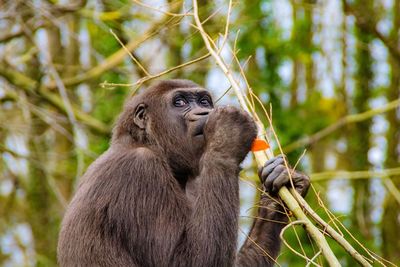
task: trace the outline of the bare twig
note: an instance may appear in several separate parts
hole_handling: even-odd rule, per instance
[[[185,67],[196,63],[205,59],[209,57],[211,55],[208,53],[198,58],[197,58],[174,67],[168,69],[157,74],[152,75],[150,74],[138,80],[137,82],[129,84],[112,83],[104,82],[100,84],[103,87],[113,87],[117,86],[128,87],[139,87],[144,83],[157,78],[165,75],[178,69],[184,68]]]
[[[43,99],[55,107],[63,113],[66,114],[67,112],[66,108],[61,98],[53,93],[51,93],[44,89],[40,90],[37,89],[38,85],[38,82],[13,69],[9,67],[7,68],[4,64],[0,64],[0,75],[13,84],[17,87],[25,91],[30,94],[36,94],[40,95]],[[81,110],[77,106],[72,106],[73,112],[78,119],[100,134],[110,134],[110,127],[102,122],[94,118]]]
[[[148,5],[142,2],[135,0],[131,0],[135,3],[141,6],[146,8],[163,14],[168,16],[177,17],[183,17],[188,16],[193,14],[189,13],[182,13],[184,14],[175,13],[167,11],[164,11],[159,8],[154,7],[150,5]]]
[[[263,255],[267,257],[272,261],[278,266],[281,266],[275,259],[256,242],[247,234],[240,228],[239,229],[246,237],[248,239],[263,253]]]
[[[387,178],[384,178],[383,181],[384,184],[388,191],[389,191],[399,204],[400,204],[400,193],[398,189],[394,183],[393,182],[393,181]]]
[[[124,49],[122,48],[113,54],[111,55],[100,64],[91,69],[84,73],[73,77],[63,79],[64,86],[70,86],[78,84],[100,76],[103,73],[113,68],[119,64],[124,60],[126,54],[126,50],[131,51],[135,50],[138,47],[144,42],[163,29],[163,25],[167,24],[182,18],[183,17],[176,18],[168,16],[165,16],[156,22],[143,34],[138,37],[133,39],[126,44]],[[172,5],[170,12],[174,12],[180,9],[180,5]],[[58,86],[54,83],[50,83],[47,87],[50,89],[54,89]]]
[[[130,57],[139,67],[148,77],[150,75],[147,71],[141,64],[126,47],[114,32],[113,32],[111,28],[110,31],[111,33],[114,37],[119,43],[125,51]]]
[[[330,266],[340,266],[340,264],[333,253],[323,235],[312,223],[306,216],[301,209],[296,200],[290,193],[286,187],[284,187],[279,190],[279,195],[288,207],[295,215],[297,219],[305,222],[304,225],[319,247],[328,262]],[[238,98],[240,104],[244,110],[255,117],[257,117],[254,110],[250,110],[246,100],[237,81],[222,58],[215,49],[215,44],[212,43],[211,39],[205,31],[200,20],[198,12],[198,5],[196,0],[193,0],[194,19],[197,27],[208,50],[224,73],[229,80]],[[268,158],[264,151],[260,153],[255,153],[255,156],[259,165],[263,165]],[[257,123],[260,130],[265,128],[260,120]],[[269,157],[272,157],[272,153],[269,149]]]
[[[293,253],[306,260],[308,264],[311,263],[315,265],[316,266],[320,266],[320,265],[314,262],[313,259],[316,258],[315,256],[311,259],[298,252],[290,246],[283,236],[286,230],[291,227],[295,225],[305,225],[308,223],[305,221],[297,220],[299,221],[294,221],[285,226],[282,230],[280,234],[280,238],[282,241]]]
[[[350,243],[339,234],[314,211],[303,198],[297,198],[301,205],[314,220],[323,227],[324,231],[325,231],[344,248],[347,252],[363,266],[372,266],[365,258],[352,247]],[[290,191],[292,194],[300,196],[297,192],[297,191],[291,188]]]

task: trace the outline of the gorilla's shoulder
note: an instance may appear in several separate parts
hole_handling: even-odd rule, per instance
[[[125,167],[129,166],[131,171],[141,168],[148,169],[148,166],[159,164],[165,161],[160,155],[160,154],[145,146],[131,147],[127,148],[119,146],[108,149],[106,153],[102,155],[100,164],[108,166],[113,166],[113,168],[120,168],[125,169]]]
[[[136,157],[140,159],[148,159],[155,158],[156,156],[156,155],[153,151],[146,147],[138,147],[131,150],[133,151],[130,152],[133,157]]]

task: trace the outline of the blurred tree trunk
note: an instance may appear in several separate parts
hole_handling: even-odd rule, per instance
[[[400,264],[400,240],[397,234],[400,228],[400,205],[389,192],[385,201],[381,226],[382,228],[382,240],[383,256],[396,264]],[[399,167],[400,123],[398,116],[399,109],[389,111],[386,117],[389,123],[389,128],[386,135],[387,141],[386,168]],[[392,58],[389,59],[391,70],[391,83],[387,93],[387,98],[389,102],[400,97],[400,63]],[[393,14],[393,26],[390,38],[393,43],[399,44],[400,40],[399,32],[400,26],[400,1],[394,1]],[[391,177],[391,178],[397,188],[400,188],[400,176]]]
[[[78,74],[79,58],[79,43],[78,39],[79,31],[79,20],[75,14],[68,14],[63,18],[67,27],[67,32],[63,32],[67,40],[65,48],[61,46],[61,33],[59,28],[53,27],[48,30],[49,40],[52,41],[48,43],[55,49],[50,49],[51,56],[54,65],[58,66],[57,70],[61,78],[69,77],[73,77]],[[54,163],[54,172],[61,175],[55,175],[57,183],[65,199],[69,199],[73,192],[75,182],[76,174],[77,147],[74,148],[74,143],[64,134],[56,132],[55,150],[58,156],[52,158],[57,159]],[[71,87],[67,87],[67,94],[70,101],[75,102],[75,86]],[[72,138],[75,138],[72,126],[69,122],[63,123],[59,123],[66,129]]]
[[[164,40],[168,46],[169,50],[167,58],[167,68],[177,66],[183,63],[182,61],[181,50],[185,42],[189,42],[191,40],[185,40],[185,36],[182,35],[179,25],[171,29],[166,35],[162,35]],[[178,69],[176,72],[176,76],[179,77],[182,75],[182,69]],[[169,5],[170,5],[174,4],[175,0],[168,0]],[[173,36],[173,38],[170,37]]]
[[[189,40],[191,49],[190,54],[192,58],[206,54],[207,51],[204,48],[204,44],[202,38],[198,33],[193,35],[189,35],[190,39]],[[207,64],[207,59],[199,65],[195,71],[188,73],[188,78],[202,85],[205,85],[208,69],[202,64]],[[208,0],[198,0],[199,8],[199,15],[202,20],[207,19],[214,12],[213,8],[212,1]],[[210,35],[215,37],[216,31],[220,32],[224,29],[222,24],[217,27],[210,27],[210,25],[215,25],[215,17],[213,17],[207,21],[204,26],[205,26],[207,31]],[[203,51],[203,53],[199,54],[199,51]],[[193,34],[192,30],[189,34]]]
[[[305,47],[308,51],[307,56],[304,63],[305,67],[305,71],[306,93],[306,97],[312,96],[315,92],[314,64],[312,56],[312,50],[314,46],[312,39],[313,39],[313,4],[315,4],[315,0],[305,0],[304,3],[305,22],[304,33]]]
[[[337,108],[339,118],[344,117],[349,114],[351,108],[350,101],[350,97],[348,93],[347,82],[350,77],[347,61],[347,57],[349,56],[347,49],[348,49],[349,43],[347,38],[348,32],[348,26],[347,17],[345,11],[345,7],[342,3],[341,10],[342,8],[343,19],[341,23],[341,37],[340,41],[341,49],[341,78],[340,83],[335,90],[337,99],[338,109]],[[348,169],[348,164],[347,160],[348,152],[343,158],[338,151],[338,156],[337,169]],[[346,130],[339,133],[339,139],[347,140],[348,131]]]
[[[313,36],[313,8],[314,0],[303,0],[304,12],[304,22],[300,24],[303,25],[301,33],[302,38],[301,39],[302,50],[306,51],[304,59],[305,81],[306,90],[305,94],[306,99],[311,99],[313,100],[319,98],[319,94],[317,94],[315,90],[314,67],[312,55],[312,50],[314,45],[312,40]],[[326,144],[323,140],[314,145],[310,146],[308,153],[311,158],[311,162],[312,172],[322,172],[324,169],[324,164]],[[312,103],[314,101],[309,101]]]
[[[369,33],[362,29],[356,28],[355,37],[356,35],[356,52],[355,56],[356,64],[356,71],[354,76],[355,84],[353,100],[353,113],[362,112],[369,109],[369,102],[371,95],[373,73],[372,66],[373,61],[369,46],[371,42],[372,38]],[[355,124],[347,126],[348,145],[347,158],[350,170],[364,170],[370,167],[368,160],[368,153],[370,146],[370,133],[371,119]],[[371,219],[370,196],[370,180],[355,180],[352,182],[354,191],[352,214],[352,222],[354,227],[360,231],[365,238],[371,238]],[[364,1],[358,0],[356,4],[358,8],[371,11],[368,13],[373,14],[373,0]]]
[[[31,227],[34,240],[34,247],[36,254],[36,266],[50,266],[56,264],[56,253],[59,218],[58,214],[55,210],[51,208],[55,200],[48,182],[48,174],[46,170],[48,159],[48,143],[46,139],[46,132],[49,128],[42,118],[33,113],[32,114],[29,136],[29,146],[30,156],[38,162],[29,161],[29,177],[26,188],[26,198],[28,206],[28,219]],[[33,57],[30,63],[28,64],[27,75],[36,80],[40,80],[39,65],[39,61],[37,57]],[[33,105],[38,106],[42,105],[40,97],[35,96],[31,96],[30,101]],[[32,43],[27,47],[32,47]],[[39,165],[37,162],[44,163]]]
[[[64,132],[55,131],[54,136],[54,150],[55,156],[49,158],[51,165],[50,172],[63,175],[55,175],[56,181],[65,185],[61,187],[65,197],[68,197],[71,191],[75,171],[74,161],[68,159],[72,159],[73,145],[70,138],[74,138],[72,128],[67,119],[61,114],[58,116],[63,116],[65,120],[59,120],[59,125],[63,127],[69,136],[69,139]],[[79,57],[77,57],[78,49],[76,42],[77,33],[75,31],[77,26],[73,20],[67,20],[66,19],[69,33],[66,38],[68,41],[65,50],[61,42],[62,34],[60,28],[56,25],[52,25],[46,29],[47,33],[49,52],[52,62],[61,78],[74,74],[73,66],[77,66]],[[73,95],[73,90],[68,90],[67,93],[70,100]],[[59,89],[57,87],[57,95]]]
[[[291,58],[292,60],[292,80],[290,86],[290,95],[291,93],[290,102],[290,108],[293,108],[297,106],[298,98],[297,100],[298,95],[299,79],[301,64],[299,57],[300,53],[295,49],[293,49]],[[294,44],[298,43],[299,39],[298,36],[303,34],[304,33],[298,31],[300,30],[298,26],[301,23],[298,21],[298,17],[297,13],[299,12],[297,5],[295,1],[291,1],[292,7],[292,17],[293,23],[291,35],[291,42]]]

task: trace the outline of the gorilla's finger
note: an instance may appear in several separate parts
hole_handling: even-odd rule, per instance
[[[271,163],[262,169],[261,175],[259,175],[262,181],[266,181],[265,180],[273,171],[276,167],[283,164],[284,163],[284,159],[281,157],[277,158],[276,159],[276,160]]]
[[[271,188],[274,181],[284,170],[285,172],[285,166],[281,164],[282,165],[279,165],[269,174],[264,183],[264,185],[267,191],[271,191]]]
[[[261,176],[261,174],[264,169],[269,165],[272,164],[272,163],[280,158],[281,158],[284,156],[281,154],[277,156],[266,161],[263,166],[259,167],[258,170],[258,174],[260,178]]]
[[[293,181],[295,189],[300,195],[305,196],[307,192],[310,185],[310,178],[306,175],[305,174],[296,172],[293,177]]]
[[[284,157],[282,156],[284,155],[280,154],[279,155],[275,157],[270,159],[264,163],[264,167],[268,166],[268,165],[277,160]]]
[[[290,179],[290,177],[287,171],[288,170],[284,170],[273,182],[272,187],[272,193],[274,193],[278,192],[281,187],[289,183]]]

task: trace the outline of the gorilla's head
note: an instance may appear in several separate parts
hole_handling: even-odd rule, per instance
[[[134,97],[128,101],[114,129],[113,136],[113,143],[120,143],[125,145],[140,146],[144,146],[161,151],[166,157],[170,166],[176,175],[184,174],[187,175],[195,175],[198,170],[198,164],[206,143],[203,133],[203,129],[209,114],[214,109],[212,97],[208,91],[192,81],[186,80],[170,80],[160,82],[150,87],[142,93]]]

